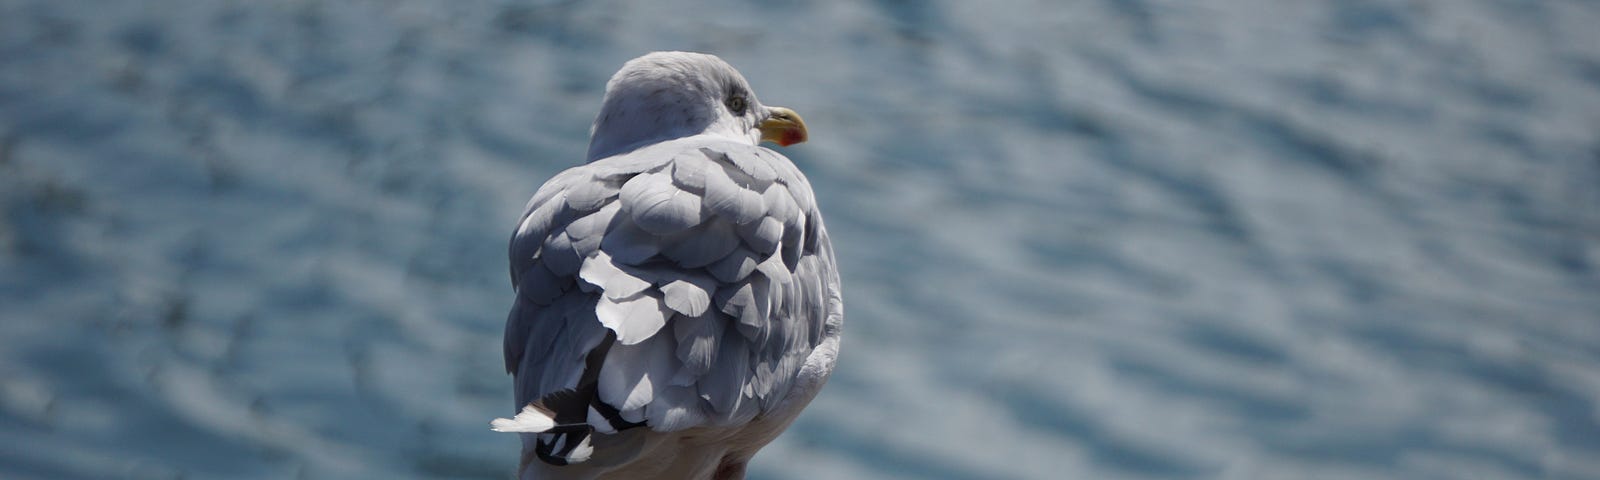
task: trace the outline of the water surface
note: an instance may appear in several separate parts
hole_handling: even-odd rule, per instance
[[[510,300],[504,246],[521,206],[545,178],[580,161],[605,80],[625,60],[654,49],[713,51],[743,70],[766,103],[796,108],[812,127],[812,142],[783,150],[809,174],[835,240],[847,292],[846,350],[833,381],[798,423],[754,462],[751,478],[1135,478],[1600,478],[1600,28],[1600,5],[1590,2],[1320,0],[1303,2],[1115,0],[1058,2],[349,2],[55,1],[0,0],[0,476],[8,479],[191,478],[510,478],[518,441],[487,431],[487,419],[512,412],[498,338]]]

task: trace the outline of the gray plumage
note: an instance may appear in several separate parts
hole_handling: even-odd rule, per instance
[[[589,163],[563,171],[543,185],[528,203],[509,245],[515,300],[507,321],[504,342],[506,367],[514,376],[517,409],[535,408],[556,427],[518,427],[515,420],[496,420],[496,429],[524,432],[523,478],[593,478],[642,475],[698,478],[742,476],[744,462],[780,432],[819,389],[832,369],[842,317],[838,277],[830,243],[808,181],[790,160],[758,144],[761,125],[774,110],[759,104],[742,77],[716,56],[659,51],[629,62],[608,85],[606,101],[596,122]],[[699,431],[695,441],[673,432]]]

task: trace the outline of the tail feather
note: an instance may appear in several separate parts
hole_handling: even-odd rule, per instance
[[[497,418],[491,421],[491,429],[498,432],[535,433],[545,432],[557,426],[554,413],[536,402],[527,405],[516,415],[512,418]]]
[[[611,434],[634,427],[643,426],[644,422],[629,422],[621,418],[617,408],[600,400],[597,391],[597,379],[608,350],[616,336],[608,332],[606,340],[586,355],[585,369],[576,388],[552,392],[523,407],[520,413],[510,419],[498,418],[490,423],[494,431],[537,434],[533,450],[539,459],[551,465],[565,465],[587,461],[593,454],[592,436],[597,432]],[[528,441],[529,436],[524,436],[524,442]]]

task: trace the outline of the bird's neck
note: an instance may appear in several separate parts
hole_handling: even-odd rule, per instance
[[[712,106],[698,100],[698,93],[665,88],[649,88],[645,85],[620,91],[609,91],[591,131],[591,141],[587,158],[590,162],[626,152],[647,145],[706,132],[716,120],[717,115]]]
[[[697,125],[656,121],[649,119],[623,119],[619,121],[605,122],[597,121],[593,130],[586,161],[590,162],[625,153],[644,146],[697,134],[704,130],[704,125]]]

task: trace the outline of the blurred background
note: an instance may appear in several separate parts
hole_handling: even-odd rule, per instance
[[[0,479],[511,478],[518,439],[488,431],[487,420],[513,412],[499,341],[509,301],[505,243],[525,201],[546,178],[581,161],[605,81],[625,60],[654,49],[715,52],[742,70],[767,104],[790,106],[807,116],[813,141],[786,150],[815,185],[842,263],[847,310],[845,351],[831,384],[795,426],[754,460],[751,478],[1444,479],[1600,479],[1600,3],[1576,0],[1237,0],[586,2],[0,0]]]

